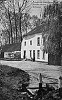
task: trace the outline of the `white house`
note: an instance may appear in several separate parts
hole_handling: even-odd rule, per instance
[[[21,49],[21,58],[25,58],[30,59],[32,58],[36,60],[34,61],[41,61],[48,62],[48,53],[47,53],[42,49],[44,48],[43,43],[42,32],[40,31],[42,31],[40,27],[39,27],[37,28],[36,28],[31,31],[26,34],[28,35],[24,35],[23,38]]]

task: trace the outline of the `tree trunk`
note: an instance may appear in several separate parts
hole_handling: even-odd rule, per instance
[[[19,13],[19,24],[20,36],[20,51],[21,49],[22,37],[21,26],[21,20],[22,16],[21,9],[19,6],[19,2],[18,1]],[[20,57],[21,57],[21,56],[20,55]]]
[[[16,15],[15,17],[15,23],[16,35],[16,43],[17,41],[17,28],[16,19]]]
[[[25,22],[26,28],[26,35],[27,33],[27,22]]]
[[[10,32],[8,30],[9,34],[9,45],[10,43]]]
[[[10,22],[10,44],[14,43],[13,42],[12,32],[12,28],[11,21]]]
[[[21,50],[22,38],[21,26],[21,14],[20,17],[20,21],[19,25],[20,29],[20,50]]]
[[[11,40],[10,38],[10,43],[13,43],[13,39],[12,32],[12,26],[10,16],[9,9],[8,7],[8,12],[10,25],[10,31],[11,35],[10,33]]]
[[[14,7],[14,12],[15,24],[16,36],[16,43],[17,41],[17,29],[16,18],[15,9]]]

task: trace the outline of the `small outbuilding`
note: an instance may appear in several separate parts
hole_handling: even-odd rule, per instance
[[[13,44],[7,44],[4,46],[2,46],[0,53],[0,58],[14,58],[14,52],[17,52],[18,51],[19,53],[20,49],[20,43],[15,43]],[[21,57],[21,54],[20,55]]]

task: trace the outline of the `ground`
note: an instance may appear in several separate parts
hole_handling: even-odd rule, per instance
[[[41,72],[43,79],[42,77],[43,81],[43,86],[44,84],[44,83],[48,83],[52,82],[50,83],[54,82],[58,83],[58,84],[56,84],[52,85],[56,88],[60,87],[59,86],[59,78],[60,77],[62,73],[61,72],[61,67],[59,66],[48,65],[47,63],[38,62],[26,61],[5,61],[1,60],[0,63],[4,65],[8,65],[14,67],[19,68],[23,70],[24,70],[29,73],[30,77],[30,83],[29,87],[35,87],[33,86],[38,87],[39,83],[39,75]]]
[[[20,99],[24,96],[21,94],[22,93],[18,91],[21,90],[22,86],[22,84],[25,84],[25,86],[28,86],[29,82],[29,74],[26,74],[28,73],[20,69],[11,67],[11,66],[4,65],[0,65],[0,100],[15,100],[17,97],[17,100],[22,100]]]

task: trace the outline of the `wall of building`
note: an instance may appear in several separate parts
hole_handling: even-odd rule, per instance
[[[32,56],[33,59],[33,50],[35,50],[35,60],[38,61],[43,61],[48,62],[48,54],[45,53],[45,55],[44,53],[45,59],[43,59],[43,41],[42,34],[38,33],[40,34],[33,34],[35,35],[25,37],[22,42],[21,53],[21,58],[25,57],[24,56],[24,51],[26,51],[26,58],[31,59]],[[37,38],[40,37],[40,44],[41,45],[37,46]],[[38,59],[37,54],[37,50],[41,51],[40,52],[40,55]],[[30,56],[30,51],[32,52],[31,58]],[[32,41],[32,45],[30,45],[30,41]],[[24,44],[26,41],[26,47]]]
[[[14,54],[11,52],[4,52],[4,58],[14,58]]]
[[[9,58],[9,53],[8,52],[4,52],[4,58]]]

